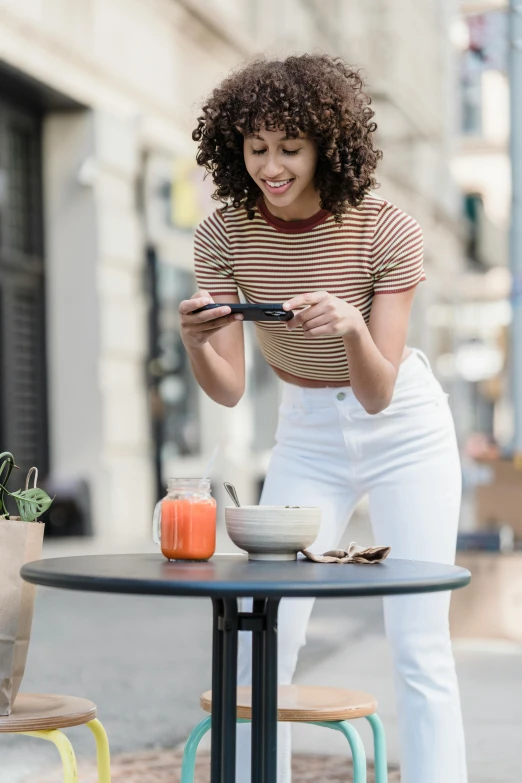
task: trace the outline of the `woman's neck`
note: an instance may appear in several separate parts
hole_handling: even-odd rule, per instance
[[[276,206],[271,203],[263,196],[262,197],[267,209],[271,214],[280,219],[286,221],[306,220],[319,212],[321,208],[319,192],[314,190],[308,193],[303,193],[293,202],[287,206]]]

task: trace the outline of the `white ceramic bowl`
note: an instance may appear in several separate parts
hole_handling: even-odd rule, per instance
[[[225,516],[227,531],[234,544],[248,553],[250,560],[295,560],[297,552],[311,545],[318,535],[321,519],[321,510],[316,507],[305,507],[289,508],[282,506],[230,506],[225,508]]]

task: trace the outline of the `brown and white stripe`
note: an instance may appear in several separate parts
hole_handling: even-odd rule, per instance
[[[249,221],[245,209],[218,209],[200,224],[195,234],[195,270],[199,287],[214,295],[237,294],[239,288],[248,302],[283,302],[298,294],[321,290],[325,290],[357,307],[368,324],[374,295],[406,291],[424,280],[422,233],[417,221],[387,201],[371,194],[345,216],[340,226],[325,209],[306,220],[286,222],[274,217],[260,200],[253,219]],[[348,363],[341,338],[324,336],[307,341],[300,329],[288,332],[282,324],[255,322],[261,352],[270,364],[298,377],[327,381],[349,381]]]

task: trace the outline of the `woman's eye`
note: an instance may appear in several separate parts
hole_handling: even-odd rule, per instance
[[[300,150],[287,150],[283,149],[282,152],[286,155],[297,155],[299,151]],[[256,155],[260,155],[265,153],[267,151],[263,149],[259,150],[252,149],[252,154]]]

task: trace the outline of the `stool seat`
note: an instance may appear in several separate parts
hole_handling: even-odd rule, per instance
[[[96,704],[84,698],[51,694],[18,694],[10,716],[0,716],[0,733],[12,733],[58,729],[86,724],[96,718]]]
[[[285,722],[328,722],[350,720],[357,718],[366,717],[375,713],[378,705],[374,696],[364,692],[331,687],[294,685],[284,685],[278,687],[278,721]],[[251,720],[251,713],[252,692],[250,687],[240,686],[237,690],[237,718]],[[207,691],[201,695],[200,703],[203,710],[211,714],[212,707],[212,691]]]

